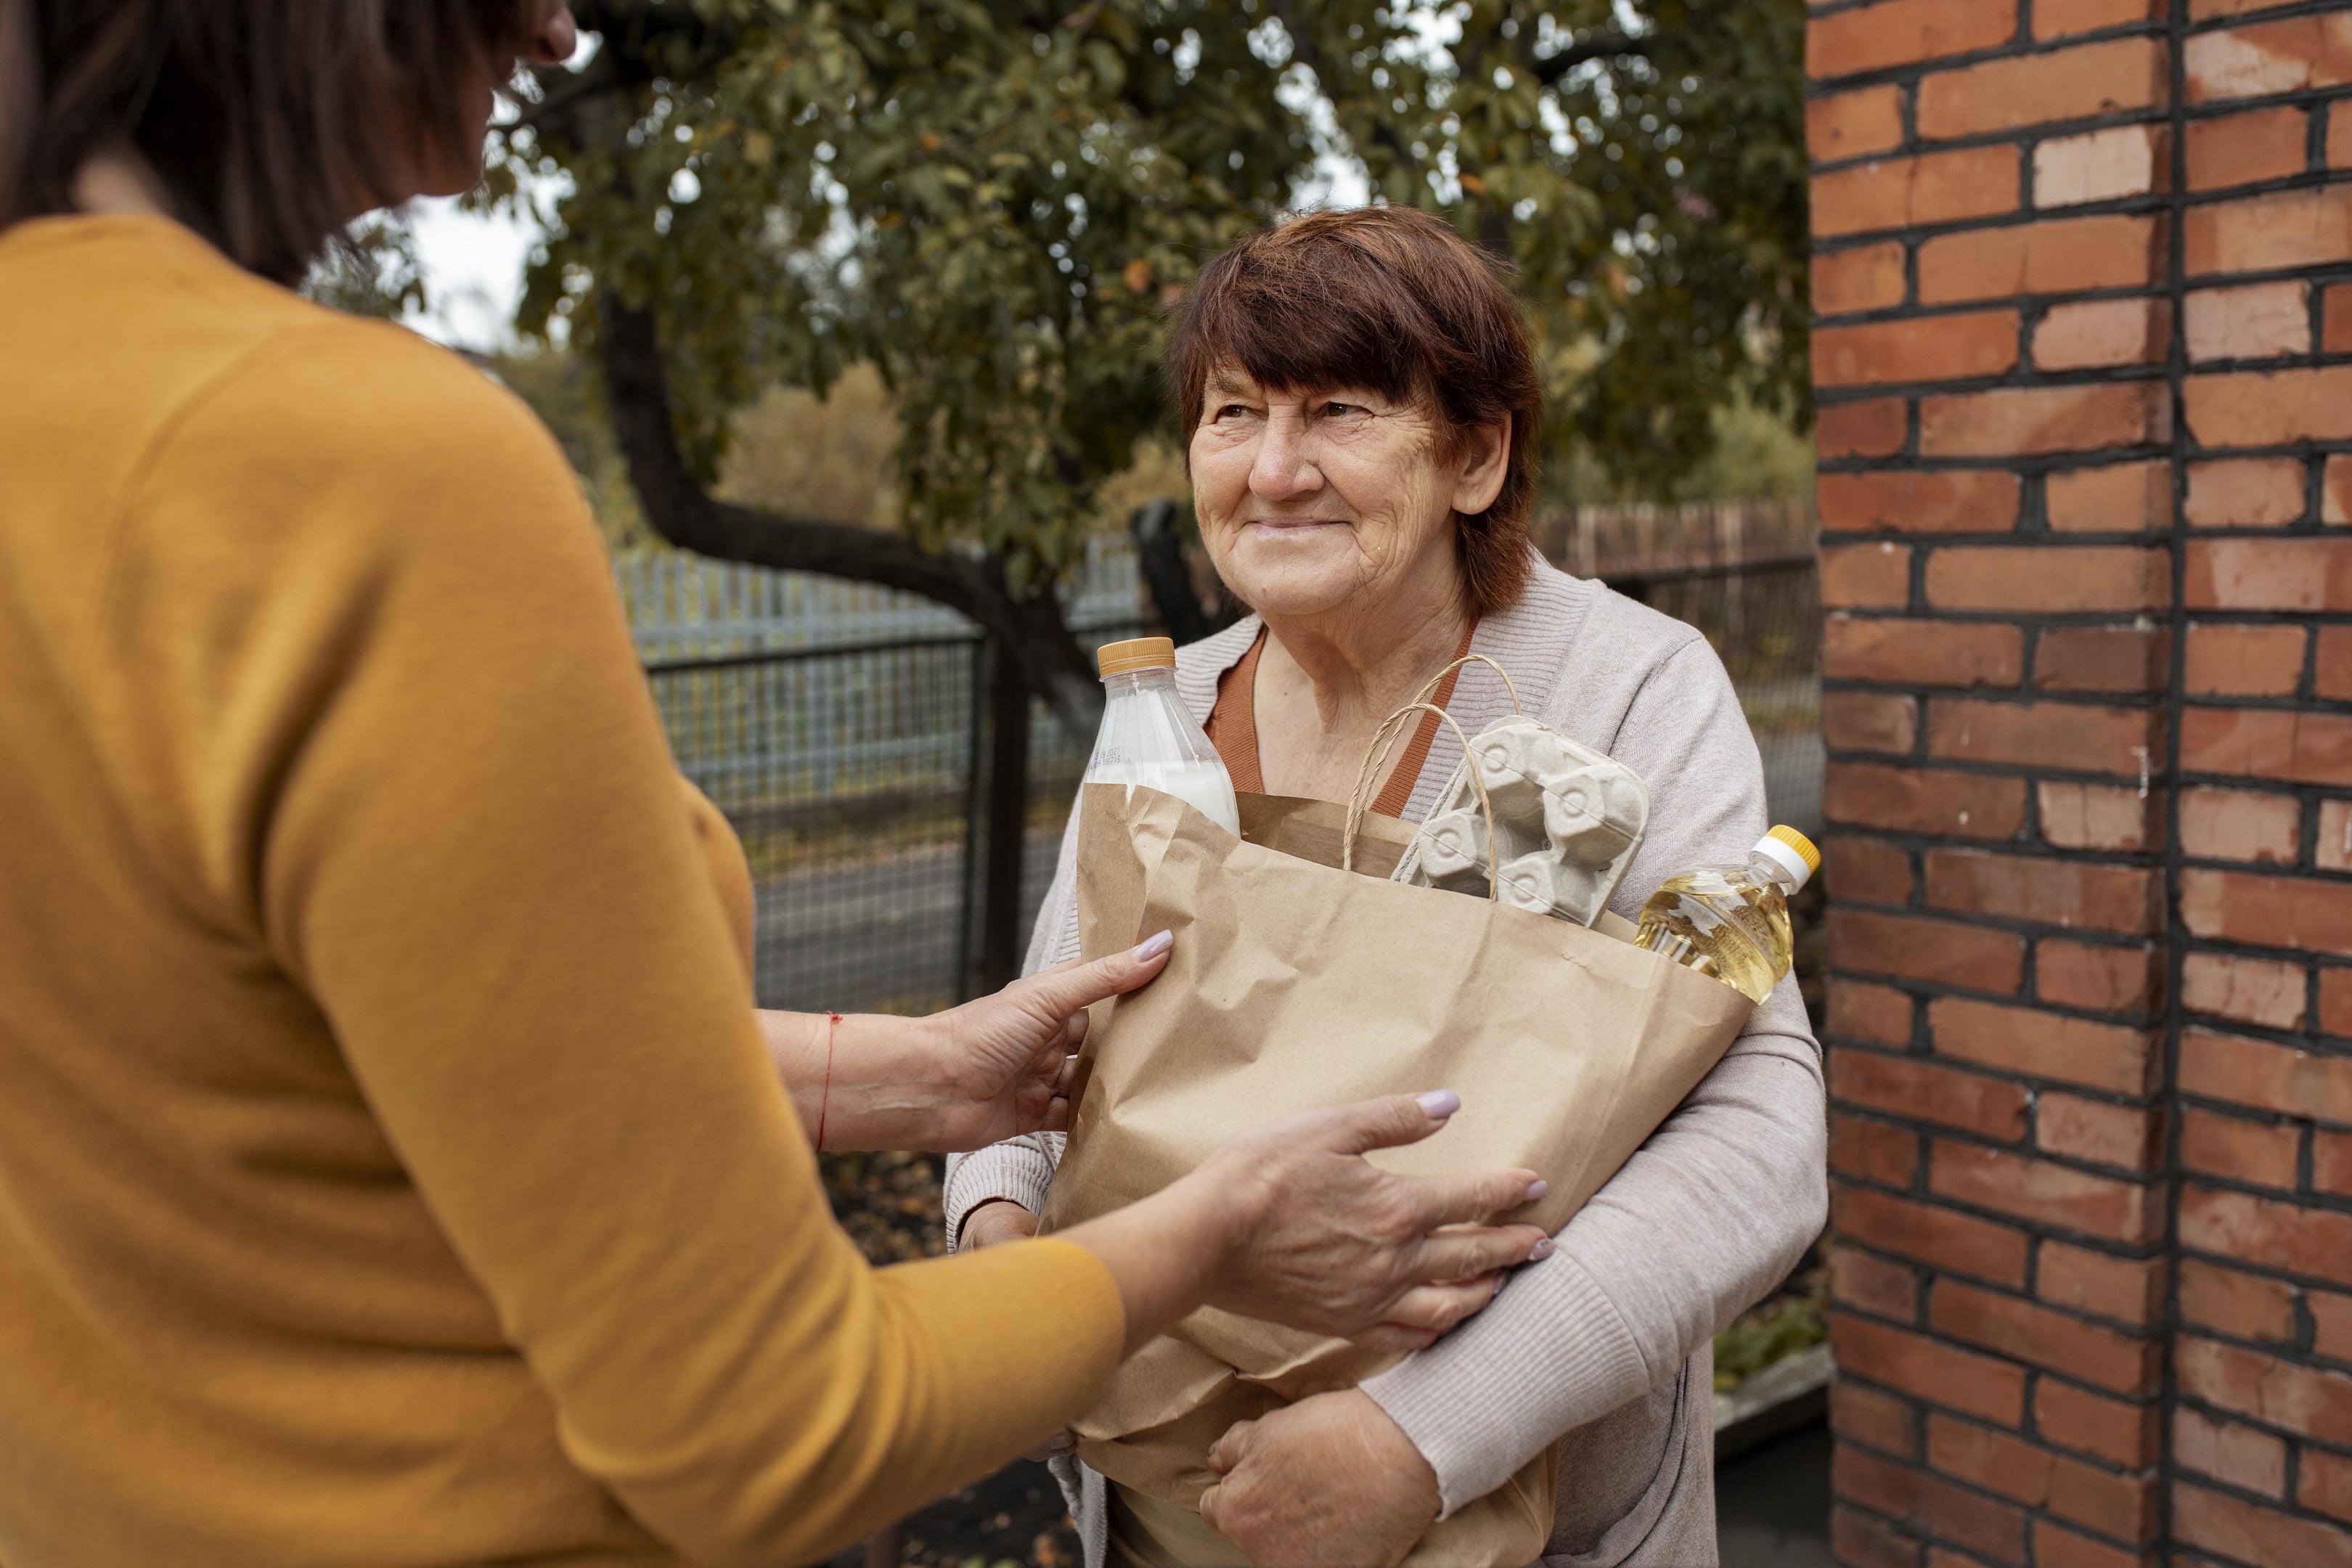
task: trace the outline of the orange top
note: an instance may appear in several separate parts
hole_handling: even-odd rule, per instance
[[[1265,793],[1255,718],[1255,678],[1266,637],[1264,627],[1240,659],[1223,674],[1204,731],[1226,766],[1237,792]],[[1424,712],[1411,740],[1370,807],[1375,813],[1399,817],[1408,804],[1440,723],[1436,714]],[[1461,670],[1449,670],[1433,695],[1436,707],[1448,706]],[[1452,658],[1457,661],[1468,654],[1476,626],[1472,622]]]

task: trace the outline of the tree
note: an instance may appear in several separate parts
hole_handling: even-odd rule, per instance
[[[524,331],[567,330],[603,363],[605,405],[649,522],[669,541],[707,554],[887,583],[953,605],[989,631],[1067,723],[1090,728],[1100,693],[1049,589],[1079,549],[1092,494],[1166,418],[1160,365],[1165,309],[1208,255],[1352,170],[1378,199],[1428,206],[1515,264],[1550,377],[1557,439],[1580,439],[1622,474],[1669,474],[1706,450],[1711,410],[1736,397],[1802,412],[1804,229],[1799,0],[1740,5],[1349,0],[574,0],[599,48],[583,70],[549,72],[494,146],[492,194],[513,200],[531,175],[569,180],[520,316]],[[820,391],[856,360],[877,366],[902,413],[903,533],[730,506],[709,492],[731,412],[775,380]]]

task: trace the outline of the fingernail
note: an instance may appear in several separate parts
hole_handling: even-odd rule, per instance
[[[1547,1258],[1556,1250],[1555,1244],[1552,1238],[1545,1237],[1538,1242],[1528,1254],[1530,1261]]]
[[[1173,942],[1172,931],[1163,930],[1137,946],[1130,955],[1139,962],[1146,962],[1171,950]]]
[[[1525,1193],[1525,1201],[1532,1202],[1541,1198],[1549,1193],[1549,1181],[1542,1179],[1538,1179],[1530,1184]]]
[[[1435,1090],[1417,1096],[1417,1102],[1425,1114],[1433,1119],[1442,1119],[1449,1117],[1460,1109],[1461,1102],[1459,1095],[1453,1090]]]

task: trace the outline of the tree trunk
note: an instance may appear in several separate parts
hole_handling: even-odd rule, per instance
[[[1000,562],[985,556],[929,552],[896,533],[723,502],[709,494],[686,468],[675,437],[654,311],[627,305],[608,289],[597,298],[603,363],[612,421],[635,490],[652,529],[675,546],[711,558],[842,577],[908,591],[950,606],[976,622],[1018,666],[1024,683],[1041,697],[1082,744],[1097,728],[1104,700],[1099,681],[1065,622],[1059,602],[1049,587],[1018,599],[1009,592]]]

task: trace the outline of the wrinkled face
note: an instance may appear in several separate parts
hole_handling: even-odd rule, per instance
[[[1190,445],[1191,473],[1204,544],[1223,581],[1261,612],[1279,617],[1314,616],[1343,609],[1375,609],[1408,588],[1455,583],[1454,510],[1480,511],[1493,500],[1462,486],[1465,462],[1432,410],[1360,388],[1268,389],[1231,365],[1211,374],[1204,388],[1202,416]]]
[[[419,157],[409,182],[415,185],[415,195],[451,196],[464,195],[480,183],[483,176],[480,151],[493,111],[497,89],[504,83],[516,62],[501,61],[499,72],[470,66],[460,91],[472,137],[464,147],[452,149],[427,148]],[[578,29],[567,0],[540,0],[538,22],[520,58],[535,65],[559,65],[569,59],[578,46]]]

